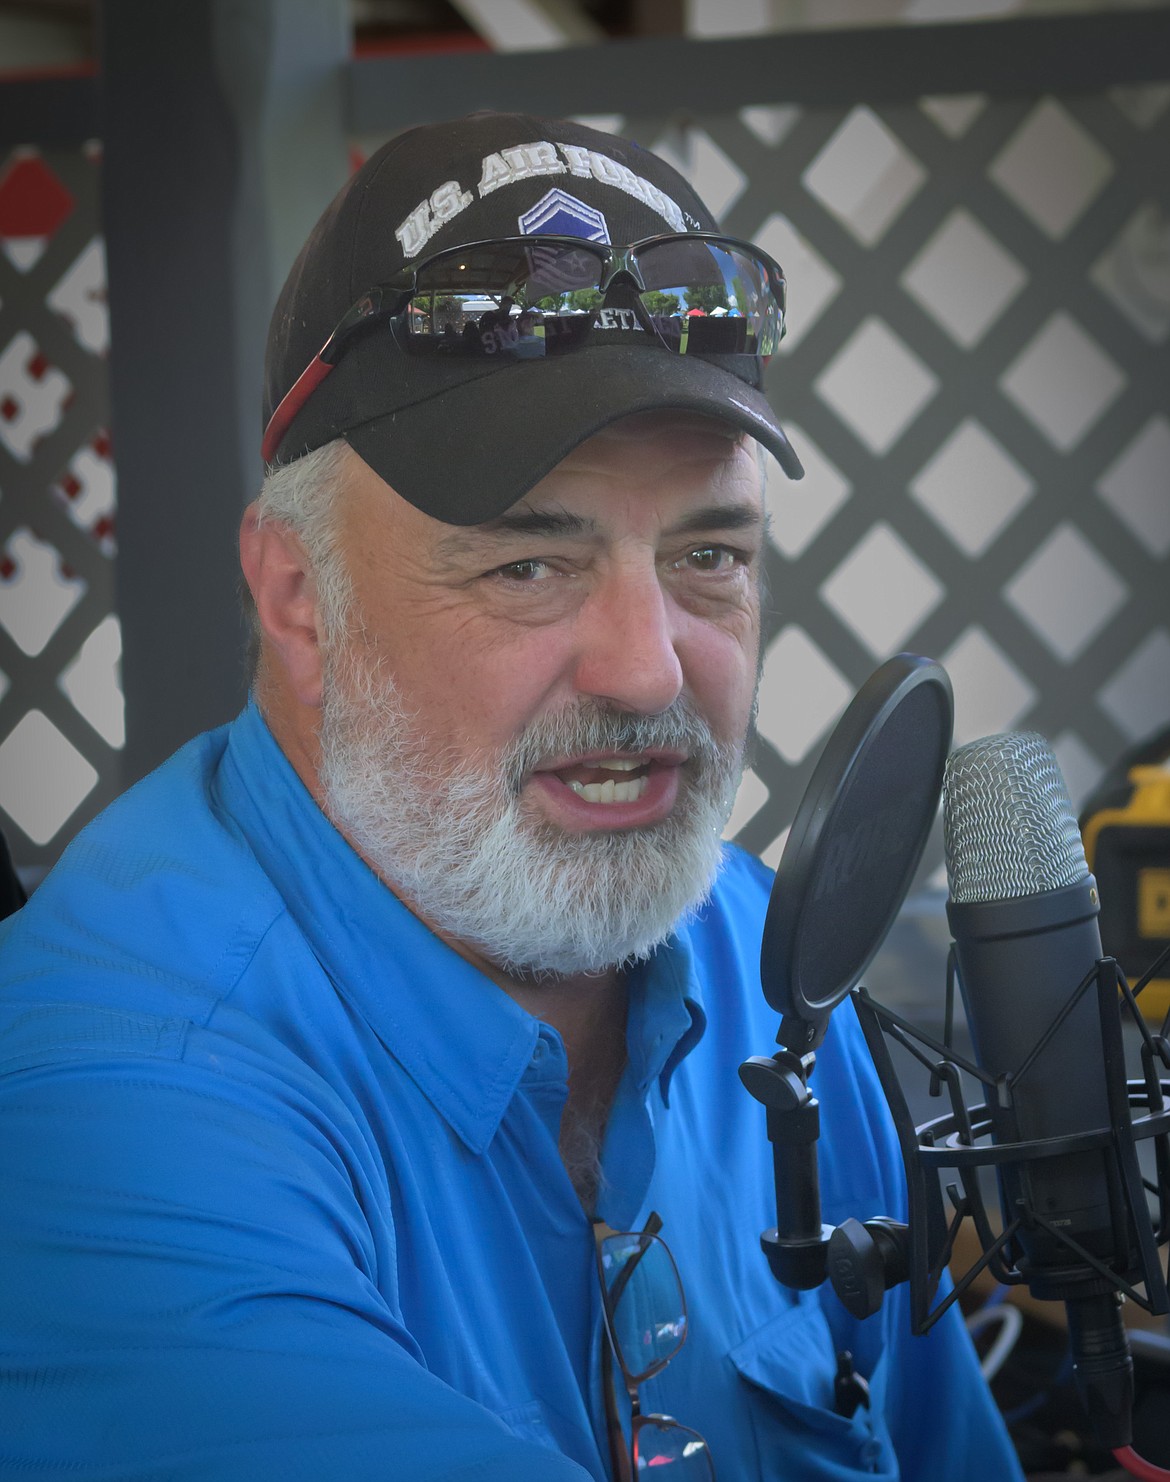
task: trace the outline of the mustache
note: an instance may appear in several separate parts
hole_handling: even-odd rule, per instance
[[[518,795],[525,781],[535,770],[555,758],[602,751],[637,752],[659,749],[685,752],[689,758],[685,765],[701,778],[725,765],[740,749],[718,741],[710,727],[689,700],[681,696],[665,711],[651,715],[635,713],[595,700],[583,700],[576,706],[536,720],[507,751],[503,760],[508,789]]]

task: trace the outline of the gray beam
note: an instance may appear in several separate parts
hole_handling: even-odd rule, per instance
[[[235,544],[239,512],[258,487],[263,346],[270,309],[293,252],[347,171],[340,97],[348,47],[343,0],[118,0],[102,10],[103,198],[110,302],[112,431],[118,475],[117,609],[122,623],[127,732],[124,780],[132,782],[192,734],[231,717],[246,691]]]
[[[638,112],[642,116],[687,109],[715,115],[752,104],[791,103],[830,106],[848,102],[902,100],[925,95],[1096,91],[1118,84],[1165,80],[1170,49],[1170,11],[1162,9],[1023,19],[774,34],[724,40],[650,39],[542,52],[361,59],[349,71],[348,124],[354,136],[365,137],[482,108],[514,109],[552,116]]]

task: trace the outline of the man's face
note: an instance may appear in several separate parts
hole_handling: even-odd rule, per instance
[[[718,840],[737,786],[756,685],[763,516],[758,468],[752,448],[702,420],[655,415],[628,419],[585,443],[497,520],[473,528],[443,525],[400,499],[356,457],[342,502],[340,552],[353,599],[345,632],[326,634],[321,776],[327,810],[378,871],[434,929],[501,966],[551,972],[595,971],[649,951],[708,889],[717,864]]]

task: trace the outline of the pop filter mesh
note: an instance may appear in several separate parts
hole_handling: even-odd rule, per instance
[[[868,743],[835,805],[820,837],[814,870],[799,918],[793,967],[801,993],[808,1004],[830,1006],[855,984],[884,939],[908,889],[937,808],[942,755],[949,737],[949,705],[936,685],[920,684],[900,700]]]
[[[952,901],[959,903],[1005,900],[1058,889],[1086,878],[1088,871],[1083,847],[1064,779],[1048,741],[1034,732],[1010,732],[986,737],[954,750],[944,772],[943,810],[946,865]]]

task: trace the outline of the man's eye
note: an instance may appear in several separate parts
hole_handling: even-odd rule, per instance
[[[683,558],[682,564],[694,570],[705,572],[722,572],[729,571],[742,562],[742,558],[735,552],[724,546],[713,545],[694,548]]]
[[[528,583],[544,579],[552,574],[551,568],[547,562],[536,559],[525,559],[510,563],[497,569],[493,574],[507,581],[522,583]]]

